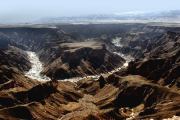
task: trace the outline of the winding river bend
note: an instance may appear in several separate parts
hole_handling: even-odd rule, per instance
[[[32,65],[30,70],[26,73],[25,74],[26,76],[31,78],[34,79],[41,81],[47,81],[51,80],[50,78],[41,74],[41,72],[43,69],[43,65],[40,61],[37,54],[36,53],[31,51],[27,51],[28,56],[30,61]],[[116,54],[120,56],[125,59],[126,62],[123,65],[123,66],[117,68],[109,72],[104,74],[94,75],[83,77],[77,77],[66,79],[63,80],[66,81],[76,82],[85,78],[92,78],[96,80],[101,76],[99,75],[105,75],[112,74],[118,71],[123,68],[127,67],[129,62],[133,60],[133,57],[125,55],[119,52],[114,52],[114,54]],[[112,43],[116,46],[118,47],[122,47],[122,45],[120,43],[120,38],[115,38]]]
[[[36,53],[31,51],[27,51],[28,56],[31,63],[31,69],[26,73],[25,74],[27,77],[41,81],[47,81],[51,80],[50,78],[41,74],[41,72],[43,69],[43,65],[40,61],[37,54]],[[120,53],[114,53],[117,54],[124,58],[126,61],[123,66],[122,66],[111,71],[107,73],[106,74],[112,74],[113,73],[119,71],[119,70],[128,66],[128,61],[129,63],[132,59],[131,57],[127,57],[124,55]],[[84,77],[78,77],[66,79],[63,80],[66,81],[76,82],[85,78],[90,78],[97,79],[101,76],[100,75],[105,75],[105,74],[101,74],[99,75],[93,75]]]
[[[37,54],[36,53],[31,51],[27,51],[27,54],[29,58],[29,60],[31,63],[31,69],[26,73],[25,74],[27,77],[38,80],[39,81],[47,81],[51,80],[50,78],[41,74],[41,72],[43,69],[43,65],[39,59]],[[92,79],[97,80],[100,76],[101,75],[106,75],[111,74],[118,71],[123,68],[127,67],[129,62],[134,59],[130,56],[125,56],[124,54],[116,52],[113,53],[116,54],[120,56],[126,60],[127,61],[123,64],[124,65],[120,67],[105,74],[94,75],[90,76],[82,77],[77,77],[68,79],[64,79],[64,81],[67,81],[76,82],[83,79],[88,78],[94,78]],[[136,115],[136,113],[132,113],[131,117],[126,119],[126,120],[130,120],[134,118]]]

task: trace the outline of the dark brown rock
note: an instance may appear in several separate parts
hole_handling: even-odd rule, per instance
[[[46,66],[44,72],[43,70],[43,74],[45,74],[53,79],[63,79],[73,77],[80,77],[89,75],[93,75],[106,72],[114,69],[120,66],[124,63],[124,59],[119,56],[112,53],[107,50],[103,44],[96,42],[77,42],[75,43],[65,43],[61,44],[61,48],[64,52],[62,53],[60,58],[58,58],[53,62],[47,66]]]

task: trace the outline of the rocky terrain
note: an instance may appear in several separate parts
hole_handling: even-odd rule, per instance
[[[9,41],[10,41],[12,46],[15,46],[20,48],[24,50],[33,51],[37,53],[39,55],[40,61],[44,63],[44,67],[45,67],[44,71],[41,72],[47,75],[47,76],[55,80],[59,79],[63,79],[73,77],[78,77],[97,74],[99,73],[103,73],[114,69],[122,65],[125,61],[124,59],[117,55],[113,54],[109,51],[107,49],[105,44],[101,41],[82,42],[82,40],[78,40],[78,38],[74,38],[71,34],[67,33],[60,29],[42,28],[1,28],[0,31],[3,37],[4,36],[8,36]]]
[[[157,83],[161,85],[176,88],[177,88],[178,91],[179,85],[179,76],[180,66],[179,62],[180,58],[179,53],[180,55],[180,33],[176,31],[168,31],[167,33],[159,37],[159,38],[160,39],[147,47],[151,48],[150,52],[146,53],[144,58],[139,60],[138,59],[133,62],[129,63],[127,74],[137,74],[145,77],[153,82]]]
[[[30,119],[75,120],[118,120],[122,119],[130,120],[153,119],[155,120],[171,118],[179,118],[180,114],[180,95],[179,90],[180,84],[179,71],[180,33],[180,28],[161,27],[151,26],[140,24],[122,24],[118,25],[78,25],[56,26],[59,27],[55,29],[49,28],[1,28],[0,31],[0,104],[0,119],[11,120],[25,119],[32,120]],[[43,64],[43,69],[42,74],[46,75],[52,79],[51,81],[41,81],[27,77],[25,73],[31,69],[31,62],[28,57],[27,51],[34,51],[38,55],[40,60]],[[127,59],[122,53],[126,56],[130,55],[136,59],[130,62],[127,68],[117,69],[119,70],[109,74],[109,72],[123,65]],[[73,77],[83,77],[78,82],[69,82],[67,78],[77,79]],[[99,78],[87,77],[90,75],[99,75]],[[66,78],[66,81],[61,80]]]
[[[77,42],[75,43],[64,43],[60,45],[60,49],[62,49],[62,55],[51,63],[46,66],[43,72],[45,74],[53,79],[57,80],[58,79],[63,79],[73,77],[78,77],[82,76],[83,77],[89,75],[95,75],[100,73],[104,73],[108,71],[110,71],[122,65],[125,61],[124,59],[119,56],[108,51],[103,44],[96,42]]]

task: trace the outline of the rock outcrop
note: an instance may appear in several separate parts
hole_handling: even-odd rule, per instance
[[[114,69],[121,66],[125,61],[125,60],[117,55],[110,52],[106,49],[105,45],[102,44],[97,42],[77,42],[75,43],[65,43],[61,44],[59,49],[61,49],[62,54],[58,58],[48,65],[45,68],[43,72],[45,74],[49,77],[56,80],[59,79],[63,79],[73,77],[82,77],[90,75],[95,75],[101,73],[105,73]]]
[[[179,81],[180,61],[180,34],[177,32],[170,32],[170,31],[166,33],[168,34],[163,35],[158,39],[156,43],[155,43],[150,46],[154,46],[152,50],[150,52],[146,53],[146,57],[144,59],[135,61],[130,63],[128,69],[128,74],[137,74],[145,77],[155,82],[165,86],[168,85],[168,87],[171,87],[179,89]]]

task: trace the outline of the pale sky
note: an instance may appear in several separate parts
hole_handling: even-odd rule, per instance
[[[51,17],[72,16],[76,16],[92,14],[104,14],[119,13],[126,12],[139,11],[143,12],[156,11],[173,10],[180,9],[180,0],[0,0],[0,22],[3,21],[23,21],[34,20],[46,17]]]

